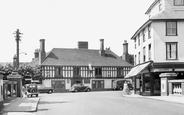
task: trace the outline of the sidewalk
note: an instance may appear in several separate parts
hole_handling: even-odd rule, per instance
[[[158,100],[163,101],[165,101],[177,103],[184,104],[184,96],[179,96],[177,95],[173,96],[175,95],[165,96],[143,96],[136,94],[133,94],[129,95],[121,95],[124,97],[139,98],[145,98]]]
[[[33,97],[31,98],[16,98],[8,102],[6,102],[3,104],[4,106],[1,110],[0,114],[1,113],[12,112],[32,112],[37,111],[38,101],[39,103],[40,98]]]

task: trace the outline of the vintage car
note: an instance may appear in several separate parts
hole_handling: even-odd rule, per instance
[[[34,94],[37,98],[38,96],[38,92],[39,94],[38,89],[36,84],[26,84],[25,87],[25,95],[28,97],[32,97]]]
[[[38,88],[38,92],[41,93],[46,93],[50,94],[54,92],[53,88],[51,87],[47,87],[42,84],[37,84]]]
[[[91,91],[91,88],[87,86],[84,86],[84,84],[78,83],[77,84],[73,84],[69,91],[72,92],[87,92]]]

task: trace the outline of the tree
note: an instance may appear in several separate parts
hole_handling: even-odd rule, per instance
[[[29,78],[32,80],[37,79],[37,80],[41,78],[42,72],[41,71],[41,67],[39,66],[34,67],[28,66],[22,66],[18,69],[18,73],[23,76],[23,77],[22,81],[24,85],[26,82],[27,81],[24,79]]]

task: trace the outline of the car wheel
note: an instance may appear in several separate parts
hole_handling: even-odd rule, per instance
[[[124,88],[120,87],[120,91],[121,90]]]
[[[79,91],[75,89],[74,92],[78,92]]]
[[[52,90],[49,90],[48,94],[51,94],[52,92]]]
[[[91,90],[88,88],[87,91],[88,92]]]

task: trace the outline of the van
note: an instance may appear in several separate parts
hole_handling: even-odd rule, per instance
[[[113,88],[112,86],[113,90],[123,90],[124,84],[125,81],[129,81],[129,82],[128,86],[131,91],[133,88],[131,83],[130,80],[126,79],[120,79],[118,80],[114,80],[112,84]]]

